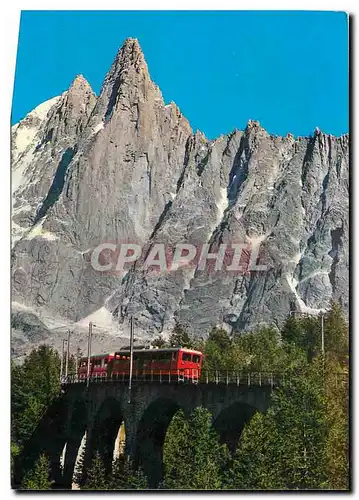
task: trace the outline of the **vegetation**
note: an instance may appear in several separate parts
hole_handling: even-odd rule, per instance
[[[102,459],[98,451],[92,460],[90,468],[86,471],[86,475],[82,473],[82,464],[78,467],[78,471],[73,481],[84,490],[144,490],[148,489],[148,484],[147,479],[140,467],[136,469],[128,457],[122,455],[113,462],[111,472],[107,473]]]
[[[349,425],[348,402],[348,335],[347,326],[339,307],[335,303],[325,318],[325,358],[321,352],[321,341],[319,321],[312,318],[295,319],[289,318],[282,332],[283,349],[290,348],[304,352],[307,361],[297,373],[289,371],[290,377],[273,393],[271,406],[266,414],[256,414],[243,431],[233,462],[227,473],[227,489],[314,489],[347,490],[349,486],[349,448],[348,437]]]
[[[86,481],[82,489],[87,490],[108,490],[109,482],[106,473],[105,467],[100,455],[97,451],[91,463],[91,465],[87,472]]]
[[[12,442],[20,448],[29,439],[37,425],[43,414],[53,401],[58,395],[60,390],[59,383],[60,361],[58,353],[51,348],[45,345],[31,351],[22,365],[11,364],[11,415],[12,419],[11,432]]]
[[[152,339],[151,346],[161,348],[176,347],[182,347],[193,348],[197,347],[195,340],[191,337],[188,331],[188,327],[177,323],[174,328],[173,331],[168,340],[166,340],[161,334],[153,340]]]
[[[219,443],[219,438],[212,426],[212,415],[206,408],[197,407],[187,422],[182,411],[177,412],[168,429],[164,446],[164,455],[163,459],[165,472],[163,487],[167,489],[210,490],[221,490],[223,474],[229,461],[229,453],[227,447]]]
[[[161,336],[152,343],[160,347],[179,345],[198,349],[205,353],[203,373],[216,371],[245,373],[249,372],[280,373],[284,382],[272,392],[272,404],[265,414],[256,413],[243,430],[233,456],[212,427],[212,416],[206,408],[198,407],[187,419],[181,410],[175,414],[167,430],[163,453],[164,476],[159,488],[194,490],[293,490],[349,490],[349,445],[348,328],[339,306],[335,303],[324,317],[325,349],[324,358],[321,348],[321,318],[307,317],[289,317],[281,330],[264,328],[254,332],[237,334],[231,337],[224,329],[214,328],[206,341],[193,339],[188,328],[178,324],[167,342]],[[47,346],[43,346],[29,353],[21,367],[12,363],[12,403],[11,452],[12,460],[21,453],[24,443],[29,439],[46,409],[59,394],[58,382],[60,361],[57,353]],[[108,474],[100,456],[96,453],[90,467],[79,481],[81,489],[94,490],[148,490],[148,481],[141,468],[136,467],[127,457],[122,456],[113,463],[112,472]],[[32,470],[25,477],[22,485],[24,489],[51,489],[48,459],[42,454]]]
[[[184,347],[191,348],[195,347],[195,343],[188,332],[188,328],[185,326],[177,323],[169,339],[169,346],[171,347],[175,347],[179,346]]]
[[[276,392],[273,396],[273,403],[266,414],[257,414],[244,431],[231,468],[228,475],[228,488],[239,489],[318,489],[323,488],[325,481],[325,446],[328,430],[326,419],[326,411],[323,387],[321,376],[316,370],[309,370],[305,377],[301,376],[293,378]]]
[[[45,455],[41,454],[35,465],[34,469],[28,472],[25,476],[22,484],[20,489],[29,490],[47,490],[51,489],[51,482],[49,479],[49,463],[48,459]]]
[[[141,468],[136,469],[133,464],[128,457],[122,456],[116,459],[113,465],[112,474],[110,480],[110,489],[115,490],[144,490],[148,489],[148,484],[147,479],[143,472]]]

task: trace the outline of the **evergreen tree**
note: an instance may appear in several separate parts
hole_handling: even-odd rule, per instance
[[[167,343],[165,339],[164,339],[162,335],[159,335],[159,336],[152,340],[151,344],[153,347],[162,348],[167,347]]]
[[[325,445],[328,435],[328,423],[326,419],[327,411],[322,376],[319,369],[320,361],[317,366],[311,367],[306,374],[292,379],[274,393],[272,405],[266,414],[256,414],[244,430],[231,468],[228,474],[227,488],[235,489],[321,489],[326,487],[326,462]]]
[[[298,317],[288,317],[281,331],[283,341],[289,344],[295,345],[297,347],[304,350],[307,354],[308,361],[311,361],[315,355],[320,353],[321,343],[321,331],[320,318],[311,316],[302,316]]]
[[[127,456],[121,456],[114,461],[111,478],[110,485],[110,489],[115,490],[144,490],[148,489],[148,483],[147,479],[145,475],[141,469],[135,469],[132,462]]]
[[[190,335],[189,334],[187,328],[182,325],[178,324],[177,324],[173,330],[173,331],[169,339],[169,345],[172,347],[182,347],[193,348],[194,342]]]
[[[331,307],[324,319],[324,327],[325,351],[327,356],[329,352],[341,362],[344,367],[347,363],[348,350],[349,346],[348,327],[340,306],[338,303],[332,302]]]
[[[165,471],[163,487],[167,489],[221,490],[224,471],[229,459],[229,455],[226,446],[220,444],[218,435],[213,428],[211,414],[204,408],[198,407],[194,411],[187,422],[181,410],[174,417],[168,429],[165,441],[164,452],[164,467]]]
[[[326,417],[329,429],[328,436],[325,446],[325,451],[327,462],[327,487],[334,490],[347,490],[349,487],[349,385],[348,375],[343,371],[342,367],[335,360],[326,358],[325,361],[325,370],[324,375],[326,395],[326,403],[327,412]]]
[[[305,333],[302,324],[301,319],[292,315],[289,315],[286,320],[282,328],[281,332],[281,336],[284,341],[290,344],[293,344],[300,348],[303,348],[305,344]]]
[[[275,422],[270,409],[267,415],[260,413],[255,413],[250,422],[244,430],[240,439],[239,445],[232,463],[226,472],[226,479],[224,482],[224,489],[255,490],[285,489],[285,477],[281,477],[280,472],[275,462],[268,463],[268,461],[276,459],[272,445],[278,432]]]
[[[191,460],[192,462],[190,488],[197,490],[217,490],[222,488],[223,474],[228,464],[229,458],[229,453],[226,446],[220,444],[219,437],[212,425],[212,415],[208,410],[202,407],[197,407],[191,415],[189,421],[189,437]]]
[[[59,380],[60,362],[58,353],[51,348],[45,345],[31,351],[21,366],[12,363],[11,368],[11,381],[12,437],[13,441],[21,445],[30,437],[42,415],[58,395],[60,391]]]
[[[301,348],[307,352],[309,362],[317,355],[321,354],[321,315],[315,317],[311,316],[305,317],[288,317],[281,331],[283,341]],[[332,302],[330,309],[324,316],[324,329],[325,353],[335,353],[339,356],[346,357],[348,349],[348,328],[343,313],[339,304]]]
[[[188,459],[189,455],[188,447],[189,431],[189,424],[182,410],[179,410],[173,417],[166,434],[163,451],[164,476],[163,487],[167,489],[186,488],[191,471],[190,472],[191,465]]]
[[[133,472],[132,475],[131,479],[130,484],[132,487],[131,489],[140,490],[144,490],[148,489],[148,481],[146,476],[141,468],[139,468]]]
[[[216,327],[211,330],[211,331],[208,338],[208,341],[216,344],[220,350],[225,351],[229,349],[231,347],[232,343],[231,339],[229,335],[225,329]]]
[[[21,489],[26,490],[51,490],[51,482],[49,479],[49,463],[48,459],[45,455],[41,454],[39,458],[36,462],[33,470],[30,470],[25,476],[21,485]]]
[[[91,465],[87,472],[86,482],[82,489],[87,490],[105,490],[110,489],[110,482],[106,474],[105,465],[104,467],[103,461],[99,453],[96,452],[91,462]]]
[[[210,373],[212,377],[217,372],[224,372],[235,369],[239,365],[237,357],[233,368],[233,359],[234,353],[232,350],[233,344],[228,334],[224,329],[218,328],[214,328],[210,333],[208,338],[204,345],[204,349],[203,376],[206,376],[206,372]]]
[[[10,448],[11,454],[11,480],[13,480],[14,467],[14,463],[15,459],[20,453],[20,448],[16,443],[12,442],[11,443],[11,450]]]
[[[286,360],[285,352],[280,342],[280,335],[277,330],[269,328],[263,328],[258,331],[247,333],[236,336],[235,340],[235,344],[238,351],[245,353],[246,366],[246,370],[252,372],[262,372],[274,373],[280,371],[284,368]]]

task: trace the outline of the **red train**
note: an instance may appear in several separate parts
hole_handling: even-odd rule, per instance
[[[172,348],[160,349],[154,348],[152,349],[134,349],[133,354],[133,378],[138,379],[169,380],[167,379],[189,380],[196,381],[200,378],[203,355],[200,351],[184,348]],[[95,378],[104,377],[116,379],[121,378],[125,379],[129,377],[130,367],[130,351],[126,349],[116,352],[91,356],[90,376]],[[87,368],[88,360],[86,356],[79,360],[78,376],[81,380],[87,378]]]

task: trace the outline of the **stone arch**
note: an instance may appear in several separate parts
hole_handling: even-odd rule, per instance
[[[68,407],[67,403],[63,397],[60,397],[54,401],[43,416],[29,439],[25,444],[20,455],[16,459],[14,465],[13,488],[19,488],[26,473],[34,467],[36,461],[42,453],[48,457],[50,468],[50,479],[54,480],[54,488],[61,484],[62,480],[62,473],[60,465],[60,459],[66,440],[66,427],[68,411]]]
[[[66,488],[71,488],[73,477],[75,464],[78,456],[80,445],[87,428],[87,406],[84,400],[80,400],[75,402],[70,418],[69,430],[68,430],[66,442],[66,449],[64,458],[63,477],[63,486]]]
[[[124,421],[124,417],[121,405],[117,399],[111,397],[105,399],[98,410],[95,419],[94,424],[91,429],[86,447],[85,467],[88,467],[95,453],[98,452],[102,458],[106,469],[110,472],[112,465],[115,443],[120,428]]]
[[[235,451],[242,432],[245,426],[250,420],[254,414],[258,411],[258,409],[244,402],[236,402],[224,408],[223,408],[213,422],[213,427],[219,434],[221,442],[227,444],[228,447],[233,455]]]
[[[135,464],[142,468],[148,479],[150,488],[156,488],[163,477],[163,446],[167,429],[174,415],[180,408],[179,404],[174,400],[165,398],[158,398],[149,405],[144,412],[137,428],[135,460]]]

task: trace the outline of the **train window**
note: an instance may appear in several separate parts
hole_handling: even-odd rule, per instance
[[[191,355],[190,353],[182,353],[182,360],[185,361],[191,361],[192,356]]]
[[[171,353],[162,352],[164,353],[159,353],[159,359],[163,361],[171,361]]]
[[[173,352],[172,355],[172,360],[175,361],[176,361],[177,357],[177,352]]]
[[[193,362],[195,363],[199,363],[200,361],[200,356],[198,355],[193,355]]]

